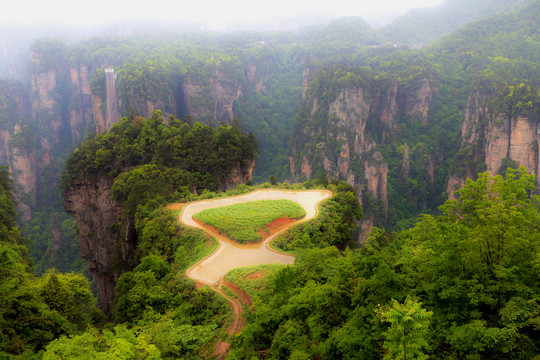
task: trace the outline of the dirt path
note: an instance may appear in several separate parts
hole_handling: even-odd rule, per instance
[[[222,280],[225,274],[232,269],[251,265],[281,263],[291,265],[294,261],[294,256],[278,252],[269,247],[269,243],[277,236],[291,227],[314,218],[318,213],[317,203],[328,198],[332,195],[330,191],[318,190],[294,191],[280,190],[258,190],[251,193],[233,197],[206,200],[190,203],[184,206],[178,220],[184,225],[194,228],[201,229],[217,239],[220,246],[210,255],[191,267],[186,272],[187,276],[199,283],[208,285],[230,302],[233,310],[234,319],[227,329],[227,334],[232,335],[240,331],[243,326],[241,315],[243,308],[241,301],[229,297],[221,290],[221,286],[228,286]],[[242,245],[232,241],[218,232],[195,221],[192,216],[203,210],[258,200],[279,200],[282,199],[291,200],[300,204],[306,210],[306,217],[293,222],[286,222],[281,226],[274,230],[272,234],[259,244]],[[229,346],[227,342],[219,341],[216,345],[216,349],[213,355],[217,356],[221,359],[225,357]]]
[[[212,254],[187,270],[187,276],[197,281],[210,285],[216,285],[227,272],[235,268],[265,263],[270,264],[276,263],[291,264],[295,261],[293,256],[275,251],[268,246],[275,237],[292,226],[311,219],[318,214],[317,204],[321,201],[330,197],[332,192],[320,190],[294,191],[278,190],[258,190],[251,193],[234,197],[214,199],[190,203],[185,206],[179,216],[179,221],[187,226],[203,230],[216,238],[219,242],[219,248]],[[274,234],[266,239],[262,243],[245,245],[230,241],[228,238],[206,227],[200,225],[193,219],[193,215],[203,210],[259,200],[278,200],[285,199],[295,201],[301,205],[306,211],[306,216],[299,220],[285,225]]]

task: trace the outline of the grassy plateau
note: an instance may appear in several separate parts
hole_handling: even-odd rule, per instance
[[[305,216],[305,210],[298,203],[288,200],[262,200],[238,204],[212,209],[202,211],[194,215],[195,219],[213,227],[225,234],[231,239],[243,243],[261,242],[263,238],[260,232],[261,229],[269,233],[267,225],[277,219],[287,217],[293,219],[299,219]]]

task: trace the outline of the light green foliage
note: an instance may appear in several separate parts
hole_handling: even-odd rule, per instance
[[[251,297],[257,296],[260,292],[265,290],[268,286],[267,279],[272,276],[284,266],[283,264],[261,264],[252,266],[239,268],[231,270],[225,275],[225,279],[238,286],[243,291],[247,293]]]
[[[25,242],[15,224],[16,213],[14,200],[11,191],[11,185],[6,168],[0,167],[0,357],[25,353],[31,355],[40,351],[53,339],[64,334],[74,334],[84,329],[96,311],[93,307],[95,300],[91,293],[88,281],[84,276],[77,274],[60,274],[52,270],[40,278],[35,277],[31,272],[28,250],[23,244]]]
[[[153,343],[161,352],[162,359],[200,359],[201,348],[214,338],[215,325],[208,325],[204,326],[200,325],[193,326],[180,324],[172,320],[168,317],[163,317],[155,321],[147,324],[141,331],[152,345]]]
[[[154,360],[158,360],[162,358],[160,352],[155,345],[148,343],[144,334],[138,334],[122,325],[118,325],[112,331],[106,330],[101,334],[94,328],[89,328],[84,334],[71,337],[62,337],[52,342],[47,347],[43,357],[44,360],[68,359],[75,359],[88,360],[92,359],[115,360],[141,359]]]
[[[157,256],[161,256],[169,263],[173,263],[174,267],[178,269],[184,270],[201,258],[211,253],[217,245],[217,241],[212,238],[205,236],[201,231],[197,231],[184,227],[180,225],[177,218],[171,212],[160,207],[156,209],[152,208],[159,202],[151,201],[144,206],[139,206],[135,224],[139,239],[134,261],[137,263],[149,255]]]
[[[135,264],[132,271],[124,273],[120,278],[115,289],[116,295],[113,310],[113,316],[117,322],[133,323],[136,319],[144,323],[150,312],[160,315],[172,312],[172,321],[193,325],[209,325],[216,326],[224,312],[223,303],[212,291],[197,291],[193,283],[185,277],[184,271],[192,264],[215,250],[214,240],[203,235],[202,231],[197,231],[180,226],[177,219],[169,210],[165,210],[155,201],[150,201],[144,206],[140,206],[135,216],[136,221],[135,226],[139,235],[139,243],[133,260]]]
[[[82,331],[89,322],[91,314],[90,310],[94,307],[95,299],[90,290],[88,279],[81,275],[77,274],[59,274],[51,270],[41,278],[40,295],[44,302],[48,305],[49,309],[56,311],[66,318],[69,322],[77,325]]]
[[[261,230],[268,232],[267,225],[276,219],[287,217],[291,219],[299,219],[305,216],[305,211],[299,204],[289,200],[262,200],[257,201],[232,205],[213,209],[205,210],[194,215],[194,218],[204,223],[214,227],[225,234],[232,239],[242,243],[251,242],[257,242],[262,240]]]
[[[388,351],[385,355],[384,359],[426,359],[427,355],[422,351],[429,348],[427,337],[429,328],[429,321],[433,314],[422,308],[420,303],[413,300],[408,296],[402,304],[393,299],[391,305],[386,309],[381,308],[379,312],[382,321],[390,324],[389,328],[385,333],[385,338],[384,347]]]

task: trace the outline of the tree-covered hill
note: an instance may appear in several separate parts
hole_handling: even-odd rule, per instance
[[[413,46],[422,46],[436,42],[453,31],[468,23],[498,15],[511,11],[533,1],[529,0],[479,0],[475,1],[459,0],[446,0],[439,5],[432,8],[424,9],[415,9],[410,11],[405,15],[397,18],[393,22],[378,30],[378,34],[386,40],[395,44],[405,44]]]
[[[238,121],[233,121],[233,125],[223,125],[215,129],[197,122],[192,125],[170,116],[165,123],[160,111],[156,111],[147,119],[138,116],[126,117],[112,127],[110,131],[87,139],[68,157],[63,177],[63,206],[77,221],[81,254],[98,288],[100,309],[107,314],[111,315],[116,283],[120,275],[136,266],[137,245],[142,235],[136,224],[136,216],[139,208],[150,202],[157,204],[173,197],[177,199],[188,199],[198,193],[227,190],[250,181],[258,145],[252,134],[242,134]]]

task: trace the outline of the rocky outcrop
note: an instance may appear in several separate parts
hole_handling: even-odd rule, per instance
[[[233,189],[238,185],[243,184],[249,181],[252,181],[252,175],[255,168],[255,160],[251,160],[246,162],[246,164],[242,164],[238,163],[234,166],[231,173],[227,179],[221,179],[221,190],[225,191]]]
[[[107,122],[107,118],[105,112],[105,105],[104,100],[98,96],[94,95],[92,97],[92,109],[96,134],[103,133],[109,130],[112,125]]]
[[[528,116],[517,114],[510,115],[502,113],[494,113],[489,106],[490,96],[477,90],[469,98],[462,126],[462,139],[461,146],[449,179],[447,190],[449,197],[453,198],[454,192],[462,187],[467,178],[476,178],[477,172],[486,170],[493,175],[497,174],[503,163],[503,159],[511,159],[519,166],[525,167],[538,178],[540,174],[540,119]]]
[[[246,68],[246,76],[248,80],[254,87],[256,91],[261,92],[265,92],[266,90],[266,85],[265,85],[268,78],[267,77],[260,74],[258,72],[257,66],[254,64],[248,64]]]
[[[307,139],[320,138],[315,148],[311,148],[300,158],[301,166],[298,170],[294,164],[301,145],[293,146],[290,166],[294,180],[308,179],[322,170],[330,178],[343,179],[353,186],[358,185],[358,196],[361,200],[364,190],[381,202],[387,212],[388,202],[387,184],[388,166],[384,160],[381,153],[375,150],[376,143],[366,135],[366,126],[370,118],[370,101],[366,98],[364,89],[360,87],[349,87],[344,89],[331,101],[326,109],[321,108],[319,99],[307,96],[306,101],[309,105],[306,125],[302,129],[302,137]],[[324,112],[328,122],[319,127],[314,125],[320,111]],[[365,219],[369,223],[373,219]]]
[[[19,219],[25,221],[30,219],[32,212],[32,208],[36,201],[36,196],[38,169],[37,153],[35,147],[35,139],[30,129],[22,119],[29,118],[29,97],[27,91],[21,83],[12,81],[0,81],[0,165],[9,165],[11,177],[14,182],[16,203]]]
[[[69,111],[69,122],[72,140],[75,144],[83,141],[85,128],[90,116],[90,112],[93,108],[91,90],[90,92],[88,69],[86,65],[81,65],[77,68],[70,68],[70,79],[72,87],[71,97],[72,99]]]
[[[387,207],[388,202],[386,184],[388,167],[381,153],[375,150],[377,143],[368,135],[366,127],[380,128],[383,133],[379,138],[384,139],[384,131],[397,131],[397,120],[401,115],[418,116],[425,122],[431,101],[439,90],[430,79],[422,80],[422,87],[415,92],[416,96],[405,96],[395,81],[383,88],[376,88],[373,94],[365,94],[365,89],[361,87],[348,87],[339,92],[337,96],[329,102],[327,109],[320,109],[320,99],[308,96],[306,100],[308,108],[305,124],[301,129],[302,134],[295,134],[296,141],[291,150],[290,165],[292,174],[295,179],[306,179],[311,177],[315,169],[323,170],[331,178],[344,179],[352,185],[363,184],[367,190]],[[307,139],[320,138],[322,141],[316,143],[316,148],[311,148],[298,159],[298,155],[305,144],[300,143],[302,138]],[[326,112],[323,116],[327,121],[317,126],[315,117],[320,116],[321,111]],[[403,164],[404,170],[408,173],[408,153]],[[374,121],[385,126],[374,126]],[[297,169],[298,162],[302,166]]]
[[[20,145],[16,143],[11,143],[9,150],[10,159],[9,164],[12,179],[15,185],[17,203],[16,206],[19,217],[22,222],[30,221],[32,214],[32,209],[35,205],[38,185],[38,167],[36,161],[36,149],[29,147]],[[15,137],[20,133],[20,127],[17,126],[15,130]]]
[[[420,81],[419,85],[415,86],[415,90],[411,93],[406,92],[402,95],[401,106],[402,107],[401,112],[410,116],[419,116],[424,123],[427,121],[429,110],[433,101],[435,96],[439,93],[439,87],[437,82],[432,78],[425,78]]]
[[[238,80],[229,78],[232,75],[216,71],[214,75],[209,79],[205,79],[205,81],[197,81],[190,77],[186,77],[183,83],[183,92],[185,96],[186,106],[186,113],[207,124],[215,124],[221,122],[229,122],[234,118],[233,109],[233,103],[243,95],[242,85]]]
[[[426,122],[431,105],[438,93],[438,84],[430,77],[417,81],[418,87],[400,85],[397,80],[388,79],[374,80],[370,86],[343,86],[338,84],[350,75],[335,69],[330,73],[323,73],[322,80],[316,77],[312,80],[320,90],[308,88],[305,93],[304,105],[293,134],[290,159],[290,168],[294,180],[304,180],[324,173],[330,178],[341,179],[356,187],[359,200],[366,198],[366,194],[378,200],[383,212],[382,216],[389,211],[388,179],[389,170],[388,161],[377,148],[399,137],[401,119],[406,116],[412,121]],[[410,148],[404,141],[401,145],[404,152],[401,164],[395,171],[403,174],[402,179],[406,182],[409,177]],[[361,225],[367,229],[374,219],[367,217]],[[434,162],[430,160],[431,178],[434,182]],[[305,79],[312,77],[308,70],[304,74]],[[342,88],[335,93],[333,88]]]
[[[118,228],[121,214],[121,204],[113,199],[110,193],[110,189],[113,183],[113,178],[101,176],[94,181],[87,178],[83,179],[78,179],[69,186],[64,193],[63,205],[66,211],[76,219],[78,226],[81,257],[85,260],[87,267],[97,286],[99,299],[99,308],[106,314],[111,314],[114,295],[114,288],[119,277],[123,270],[121,263],[130,259],[134,248],[133,234],[128,226],[126,232]]]

